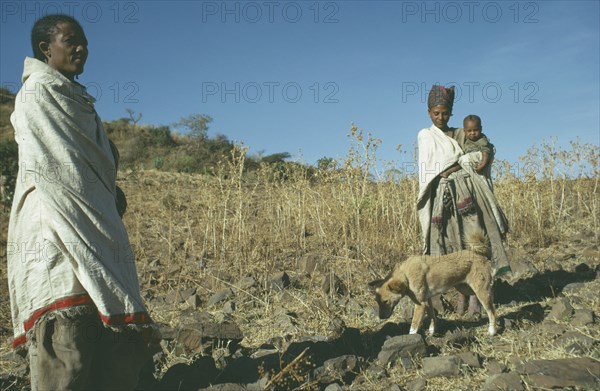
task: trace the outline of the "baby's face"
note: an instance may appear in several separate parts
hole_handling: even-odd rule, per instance
[[[473,141],[477,141],[481,136],[481,127],[478,121],[466,121],[464,124],[464,129],[465,135],[469,140]]]

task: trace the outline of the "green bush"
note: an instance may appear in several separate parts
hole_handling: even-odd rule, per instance
[[[176,143],[172,137],[171,132],[168,126],[161,126],[159,127],[151,127],[148,129],[149,139],[150,144],[158,146],[173,147]]]
[[[2,187],[2,204],[8,206],[12,202],[18,171],[18,144],[13,140],[5,139],[0,142],[0,173],[3,179],[0,183]]]

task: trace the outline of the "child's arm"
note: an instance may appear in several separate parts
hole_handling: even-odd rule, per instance
[[[462,168],[458,163],[455,163],[444,171],[440,173],[440,176],[447,179],[450,174],[459,170]]]
[[[489,160],[490,154],[489,152],[482,150],[481,153],[482,153],[482,157],[480,162],[476,168],[475,166],[475,171],[479,174],[483,174],[483,172]]]
[[[479,145],[482,156],[480,163],[475,167],[475,171],[479,174],[483,174],[486,167],[489,161],[492,148],[491,144],[486,136],[482,134],[482,136],[477,142],[478,146]]]

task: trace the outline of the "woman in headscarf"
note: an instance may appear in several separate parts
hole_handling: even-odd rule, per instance
[[[419,177],[419,193],[417,203],[418,214],[421,227],[424,246],[424,254],[441,255],[463,250],[463,234],[468,226],[483,229],[489,241],[489,256],[491,260],[494,274],[498,276],[511,270],[502,241],[508,230],[508,224],[486,182],[482,177],[471,172],[468,167],[462,168],[458,163],[459,158],[463,153],[462,148],[465,138],[463,129],[449,127],[448,122],[452,114],[454,99],[454,87],[447,88],[433,85],[428,97],[428,114],[432,121],[432,126],[421,130],[418,135]],[[479,307],[476,297],[472,296],[469,302],[469,312],[478,312]],[[460,295],[456,311],[463,314],[466,298]]]
[[[68,15],[48,15],[35,22],[31,36],[34,58],[25,58],[22,87],[17,96],[11,120],[19,148],[19,172],[10,216],[7,247],[8,277],[14,333],[13,347],[29,350],[32,390],[135,389],[140,369],[151,357],[148,345],[155,327],[142,301],[132,249],[120,213],[124,212],[124,197],[116,186],[117,153],[110,143],[94,107],[94,100],[74,78],[82,73],[88,56],[87,39],[79,23]]]

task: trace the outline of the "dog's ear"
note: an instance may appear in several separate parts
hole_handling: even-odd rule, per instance
[[[382,284],[387,280],[383,279],[378,279],[373,281],[368,284],[370,289],[370,290],[374,291],[378,288],[382,286]]]
[[[387,285],[390,291],[396,294],[404,295],[406,291],[406,285],[401,281],[397,279],[393,279]]]

